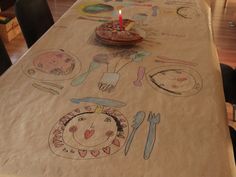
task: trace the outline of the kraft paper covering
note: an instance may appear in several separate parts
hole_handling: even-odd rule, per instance
[[[0,175],[2,177],[177,177],[235,177],[235,168],[233,158],[233,153],[228,130],[219,63],[212,37],[208,7],[201,1],[186,0],[136,1],[77,1],[60,20],[12,67],[0,78]],[[94,37],[95,28],[107,21],[118,19],[118,11],[121,7],[123,19],[127,18],[135,20],[134,30],[144,37],[143,41],[134,47],[127,47],[117,48],[101,45]]]

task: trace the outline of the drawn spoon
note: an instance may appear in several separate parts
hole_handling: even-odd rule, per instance
[[[160,121],[160,115],[159,113],[157,114],[150,112],[148,119],[149,125],[149,130],[146,143],[144,153],[144,158],[145,160],[149,159],[149,158],[154,146],[156,138],[156,126]]]
[[[101,64],[106,64],[107,68],[107,72],[108,71],[109,59],[110,61],[111,57],[110,59],[108,54],[104,54],[100,53],[102,54],[98,54],[93,57],[93,61]]]
[[[152,9],[152,16],[157,16],[158,6],[153,6]]]
[[[137,78],[133,83],[135,86],[140,87],[142,86],[142,80],[144,76],[145,72],[145,68],[140,66],[137,73]]]
[[[99,67],[100,65],[99,63],[92,61],[89,66],[88,70],[75,78],[75,79],[72,80],[71,85],[73,86],[77,86],[83,83],[91,72]]]
[[[132,127],[133,129],[130,135],[129,136],[127,143],[125,147],[125,154],[126,156],[128,152],[131,144],[133,140],[135,134],[137,130],[144,120],[145,116],[145,112],[141,111],[139,111],[139,113],[138,111],[134,117],[134,119]]]

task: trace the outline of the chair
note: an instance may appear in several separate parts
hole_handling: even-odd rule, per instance
[[[233,121],[236,121],[236,117],[235,113],[236,109],[236,70],[229,66],[224,64],[220,64],[222,77],[223,83],[224,92],[225,96],[225,100],[233,105]],[[230,127],[229,127],[231,139],[232,141],[234,153],[235,163],[236,161],[236,132],[234,128]]]
[[[20,26],[25,39],[28,47],[31,47],[54,23],[54,22],[50,9],[48,5],[47,0],[16,0],[15,7],[16,16]]]
[[[236,70],[229,66],[221,63],[221,65],[220,63],[222,77],[224,90],[225,98],[226,102],[228,102],[232,104],[236,104]]]
[[[231,138],[233,147],[234,155],[235,163],[236,161],[236,132],[234,128],[230,127],[229,126],[230,134]]]
[[[0,75],[2,75],[12,64],[8,54],[4,45],[1,39],[0,40]]]

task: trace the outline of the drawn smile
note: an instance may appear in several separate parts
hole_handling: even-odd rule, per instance
[[[73,140],[80,145],[86,147],[95,147],[103,144],[108,141],[109,141],[110,137],[111,137],[115,134],[114,133],[113,131],[109,131],[106,133],[107,139],[106,139],[103,141],[97,144],[93,145],[86,145],[80,142],[80,140],[78,140],[78,139],[75,135],[75,131],[73,131],[72,134]],[[95,130],[86,130],[84,134],[85,141],[86,140],[87,140],[92,137],[95,133]]]
[[[52,129],[49,136],[49,145],[52,152],[61,157],[77,160],[97,159],[100,158],[107,157],[121,150],[125,143],[129,132],[129,128],[127,119],[123,115],[123,114],[116,109],[107,106],[107,107],[103,109],[103,112],[100,112],[97,105],[90,105],[92,106],[87,105],[78,107],[60,118],[56,124]]]

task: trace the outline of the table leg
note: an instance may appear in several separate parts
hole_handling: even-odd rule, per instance
[[[224,7],[225,9],[227,5],[227,1],[229,0],[225,0],[224,3]]]

